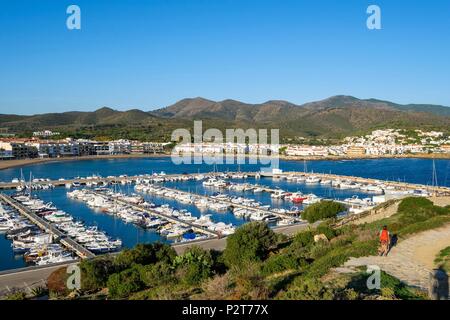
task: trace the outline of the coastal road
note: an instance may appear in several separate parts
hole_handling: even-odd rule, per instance
[[[0,272],[0,297],[12,292],[13,289],[27,290],[31,290],[33,287],[44,286],[49,275],[53,272],[62,267],[66,267],[74,262],[49,266],[35,267],[31,267]],[[225,249],[226,245],[226,237],[223,238],[195,241],[183,244],[174,245],[173,247],[178,254],[182,254],[188,248],[195,245],[207,250],[209,249],[221,251]],[[273,229],[276,233],[280,233],[289,236],[294,234],[309,227],[314,227],[317,223],[313,225],[304,223],[287,226],[279,227]]]
[[[36,287],[42,286],[46,287],[46,280],[50,275],[53,272],[62,267],[66,267],[74,262],[70,263],[56,264],[51,266],[37,267],[31,267],[11,270],[0,272],[0,297],[8,294],[12,292],[17,289],[30,291],[32,289]]]

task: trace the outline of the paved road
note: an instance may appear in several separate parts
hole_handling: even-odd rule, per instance
[[[71,265],[66,263],[65,264],[61,264],[39,268],[40,267],[21,268],[23,269],[14,270],[11,274],[9,271],[0,273],[0,296],[6,295],[15,289],[30,290],[35,287],[45,286],[46,280],[52,272],[56,271],[60,267]]]
[[[14,288],[21,289],[31,288],[44,285],[46,280],[51,273],[61,267],[70,265],[72,263],[67,263],[54,266],[42,267],[32,267],[8,271],[0,272],[0,296],[4,295]],[[212,249],[220,251],[224,250],[226,246],[226,238],[219,239],[204,240],[197,242],[192,242],[184,244],[178,244],[173,246],[176,252],[180,254],[184,252],[188,248],[194,245],[200,246],[201,248],[208,249]],[[304,223],[306,224],[299,224],[275,228],[273,231],[287,235],[291,235],[296,233],[299,231],[309,227],[311,225]]]

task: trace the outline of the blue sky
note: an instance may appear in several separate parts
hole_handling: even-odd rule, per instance
[[[169,105],[182,98],[200,96],[215,100],[231,98],[256,104],[271,99],[281,99],[300,104],[338,94],[347,94],[362,98],[379,98],[401,103],[429,103],[450,105],[450,0],[425,1],[299,0],[105,0],[0,0],[0,113],[28,114],[74,110],[94,110],[105,105],[120,110],[135,108],[149,110]],[[382,30],[371,31],[366,28],[366,10],[369,4],[379,4],[382,14]],[[70,31],[66,28],[66,9],[72,3],[81,7],[82,30]]]

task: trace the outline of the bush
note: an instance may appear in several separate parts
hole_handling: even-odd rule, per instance
[[[109,276],[115,272],[116,270],[114,266],[112,258],[108,257],[98,257],[91,260],[85,260],[81,261],[79,265],[81,270],[81,285],[83,290],[99,290],[105,287],[107,283]]]
[[[140,277],[140,271],[141,266],[136,265],[131,268],[125,270],[119,273],[112,274],[109,278],[107,282],[108,292],[111,297],[116,298],[124,298],[128,296],[132,293],[140,290],[144,287]]]
[[[311,223],[321,220],[331,218],[335,218],[338,213],[345,211],[345,206],[337,202],[331,201],[322,201],[311,205],[306,208],[302,214],[302,218],[306,220]]]
[[[320,224],[316,229],[316,234],[323,234],[328,238],[326,239],[330,240],[336,236],[337,234],[338,233],[327,224],[323,223],[324,224]]]
[[[272,256],[267,259],[264,263],[262,267],[262,273],[265,275],[269,275],[273,273],[277,273],[282,272],[286,270],[297,269],[302,266],[306,265],[306,261],[303,258],[296,256],[293,253],[290,252],[286,253],[280,253]]]
[[[171,263],[172,259],[177,255],[174,250],[171,246],[157,242],[158,243],[146,244],[140,244],[136,245],[133,249],[125,249],[118,255],[114,261],[114,264],[118,270],[124,270],[130,268],[134,264],[148,265],[159,261],[169,263]]]
[[[418,233],[424,231],[432,229],[435,229],[444,225],[450,222],[450,217],[448,216],[435,216],[425,221],[414,223],[407,226],[399,230],[399,235],[404,236],[410,234]]]
[[[195,285],[199,283],[212,275],[213,260],[210,252],[196,246],[195,246],[188,249],[183,255],[177,256],[174,260],[174,264],[177,269],[177,274],[182,282],[188,285]]]
[[[25,300],[27,299],[26,294],[25,292],[21,291],[17,291],[17,292],[7,295],[5,300]]]
[[[347,287],[353,289],[360,293],[367,294],[379,294],[386,299],[405,299],[412,300],[423,299],[424,297],[423,293],[421,293],[409,287],[403,283],[398,279],[390,275],[383,271],[379,274],[381,275],[380,283],[381,285],[380,290],[376,289],[369,290],[366,284],[367,280],[370,275],[364,272],[357,275],[352,278]]]
[[[49,295],[49,291],[46,287],[42,286],[37,286],[39,287],[34,287],[31,291],[32,294],[34,298],[44,297],[45,296]]]
[[[305,247],[314,242],[314,233],[311,231],[303,231],[298,233],[297,233],[294,238],[293,242],[301,247]]]
[[[310,258],[314,259],[314,260],[319,258],[325,255],[331,250],[332,250],[332,245],[331,247],[330,243],[324,241],[320,241],[315,244],[315,245],[311,247],[310,252]]]
[[[283,294],[282,297],[283,299],[304,300],[333,300],[335,295],[333,290],[329,288],[325,287],[323,283],[317,279],[304,279],[298,278],[294,285],[291,286],[288,291]]]
[[[156,264],[146,265],[139,269],[141,281],[145,284],[145,286],[150,288],[165,284],[173,284],[176,280],[173,269],[170,265],[165,262],[157,262]]]
[[[225,263],[229,266],[240,265],[248,261],[260,261],[266,258],[267,255],[270,248],[276,244],[276,236],[272,230],[268,227],[266,223],[260,222],[251,222],[239,227],[234,234],[230,235],[227,239],[227,245],[223,255]]]
[[[238,266],[233,266],[230,273],[233,280],[234,286],[233,294],[230,299],[237,300],[257,300],[268,299],[269,295],[269,290],[266,283],[260,273],[260,268],[259,264],[253,262],[247,261],[242,264]]]
[[[433,202],[428,199],[421,197],[407,197],[401,201],[398,207],[398,213],[403,213],[407,212],[414,211],[420,208],[432,207],[433,206]]]
[[[319,278],[323,276],[332,268],[340,266],[351,257],[358,257],[376,254],[377,251],[378,241],[376,240],[362,242],[356,241],[346,247],[338,247],[330,249],[326,254],[317,258],[309,267],[304,277],[311,278]]]
[[[202,286],[203,292],[200,297],[200,299],[211,300],[224,300],[228,299],[231,294],[233,293],[233,289],[231,283],[229,274],[224,274],[222,275],[218,275],[205,281]]]

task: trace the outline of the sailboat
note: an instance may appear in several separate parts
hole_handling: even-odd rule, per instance
[[[432,188],[434,189],[433,194],[434,196],[436,192],[434,188],[437,188],[438,186],[437,173],[436,171],[435,160],[433,157],[432,166]]]

